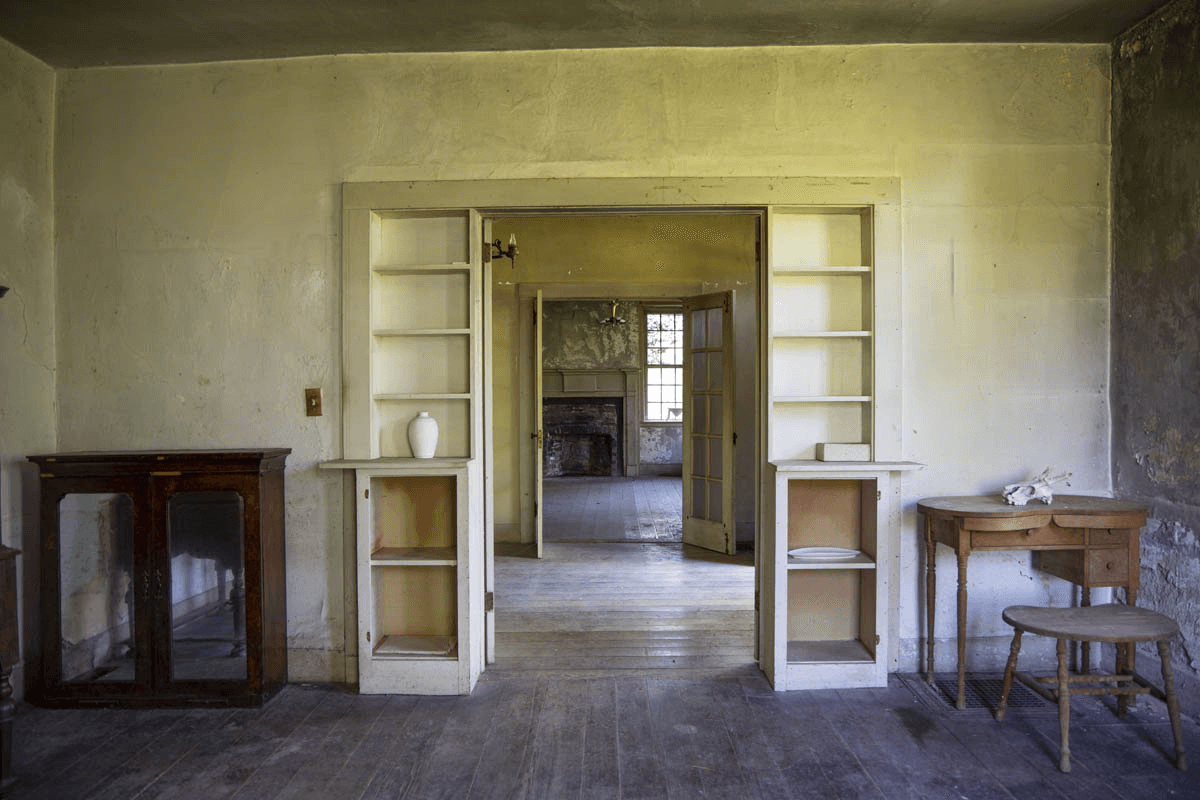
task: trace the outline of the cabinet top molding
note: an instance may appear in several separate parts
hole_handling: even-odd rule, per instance
[[[141,473],[152,472],[188,472],[239,471],[282,468],[287,455],[292,452],[290,448],[251,449],[120,451],[70,452],[27,456],[28,460],[37,463],[43,473],[68,474],[82,474],[100,464],[108,475],[117,472]]]

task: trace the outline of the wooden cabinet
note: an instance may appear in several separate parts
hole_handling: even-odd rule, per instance
[[[891,599],[891,569],[899,528],[899,482],[894,479],[900,472],[920,466],[912,463],[828,464],[809,461],[772,463],[768,476],[774,486],[772,535],[767,535],[763,570],[771,604],[767,614],[763,668],[777,690],[887,685],[894,614]]]
[[[41,582],[42,661],[33,700],[49,706],[106,705],[259,705],[282,687],[287,678],[284,512],[284,465],[289,449],[78,453],[29,456],[40,468],[42,561]]]
[[[483,538],[469,534],[480,529],[481,488],[474,461],[462,459],[399,459],[390,461],[328,462],[324,468],[353,469],[355,477],[358,608],[358,685],[361,693],[468,694],[483,669],[482,629],[484,597],[482,587]]]

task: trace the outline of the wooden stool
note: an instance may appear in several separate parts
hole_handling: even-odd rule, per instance
[[[1175,741],[1176,767],[1182,771],[1187,769],[1178,705],[1168,647],[1169,640],[1179,633],[1177,622],[1161,614],[1134,606],[1109,604],[1088,607],[1056,608],[1013,606],[1004,609],[1003,618],[1015,630],[1004,678],[1002,696],[994,717],[1003,722],[1014,675],[1025,684],[1058,707],[1060,732],[1060,771],[1070,772],[1070,756],[1068,732],[1070,695],[1118,695],[1118,714],[1125,717],[1128,701],[1138,694],[1149,693],[1166,702]],[[1095,641],[1116,643],[1116,672],[1111,675],[1068,675],[1067,641]],[[1016,669],[1022,634],[1026,631],[1057,639],[1057,678],[1034,678]],[[1156,641],[1161,662],[1164,691],[1153,685],[1130,668],[1130,649],[1135,642]],[[1072,683],[1103,684],[1109,685],[1070,690]],[[1056,685],[1048,690],[1044,684]]]

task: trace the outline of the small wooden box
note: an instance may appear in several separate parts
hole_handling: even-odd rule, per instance
[[[822,461],[870,461],[870,445],[866,444],[836,443],[817,443],[816,448],[816,459]]]

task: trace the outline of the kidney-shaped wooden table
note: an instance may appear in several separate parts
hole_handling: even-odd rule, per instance
[[[925,567],[927,613],[925,679],[933,683],[936,582],[935,544],[942,543],[956,552],[958,567],[957,642],[957,708],[965,708],[965,658],[967,598],[967,564],[970,552],[989,550],[1024,550],[1039,551],[1037,567],[1081,586],[1081,605],[1089,605],[1091,587],[1125,587],[1128,605],[1135,605],[1139,583],[1140,553],[1140,530],[1147,518],[1147,507],[1138,503],[1090,496],[1058,495],[1050,505],[1035,500],[1024,506],[1009,505],[999,495],[926,498],[918,503],[918,510],[924,515]],[[1088,671],[1088,648],[1083,647],[1081,669]]]

